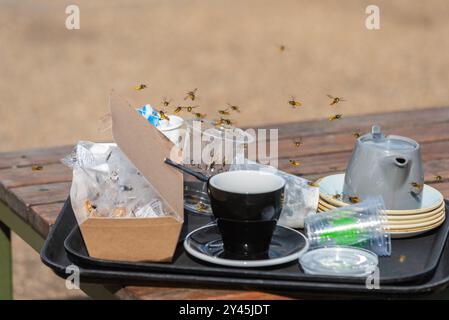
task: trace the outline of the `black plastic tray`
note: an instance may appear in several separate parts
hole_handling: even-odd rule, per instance
[[[364,283],[350,283],[343,278],[327,278],[313,277],[302,274],[297,263],[293,263],[282,268],[291,268],[304,277],[293,279],[289,278],[273,279],[268,276],[272,270],[268,269],[249,270],[229,268],[218,268],[192,259],[180,250],[173,264],[166,264],[144,263],[145,269],[144,271],[139,264],[123,263],[115,263],[113,268],[107,265],[108,261],[102,261],[100,265],[97,260],[85,259],[82,254],[71,255],[70,260],[62,244],[76,225],[76,221],[68,201],[51,232],[41,253],[42,260],[60,276],[65,277],[65,270],[68,265],[75,263],[80,267],[82,281],[91,282],[130,284],[183,284],[199,286],[261,288],[279,291],[319,292],[321,294],[352,294],[389,295],[412,295],[429,293],[446,287],[449,282],[449,249],[444,250],[441,261],[433,271],[426,272],[427,280],[420,276],[421,284],[386,284],[381,278],[380,289],[374,290],[367,289]],[[418,238],[424,243],[432,239],[432,243],[444,236],[437,234],[447,233],[447,222],[439,230],[424,235]],[[182,256],[185,261],[191,264],[177,268],[175,273],[173,269]],[[408,239],[394,240],[394,251],[398,250],[396,244],[417,239]],[[423,248],[415,246],[413,251],[419,251]],[[410,257],[406,257],[403,266]],[[410,244],[418,245],[421,241]],[[191,226],[196,224],[190,221]],[[77,231],[72,234],[74,238]],[[151,270],[147,267],[151,266]]]
[[[182,273],[201,276],[210,275],[277,280],[304,281],[318,281],[329,282],[329,277],[314,276],[303,273],[297,261],[288,264],[267,268],[259,268],[255,269],[222,267],[203,262],[189,256],[183,249],[182,241],[187,233],[207,223],[211,222],[211,218],[187,214],[187,217],[173,263],[168,264],[144,262],[140,263],[112,261],[97,259],[89,256],[80,232],[76,225],[65,241],[64,245],[70,259],[80,265],[97,268],[108,268],[126,271],[126,270],[148,272]],[[445,222],[442,227],[419,237],[393,240],[393,253],[391,257],[383,257],[379,259],[380,281],[385,284],[409,282],[422,282],[428,279],[435,270],[448,235],[449,222]],[[365,279],[342,277],[332,277],[332,281],[341,282],[360,283]],[[401,256],[406,258],[401,262]],[[66,210],[71,210],[69,205]]]

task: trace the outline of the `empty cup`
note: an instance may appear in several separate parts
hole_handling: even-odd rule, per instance
[[[266,172],[246,170],[238,170],[220,173],[210,178],[208,182],[208,190],[213,214],[217,219],[217,223],[222,236],[225,253],[229,257],[245,259],[262,259],[267,257],[269,247],[276,224],[282,210],[284,195],[285,180],[279,176]]]

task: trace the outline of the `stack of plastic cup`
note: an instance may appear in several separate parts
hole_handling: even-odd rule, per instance
[[[388,220],[384,212],[385,209],[382,198],[381,197],[370,198],[358,204],[338,208],[330,211],[309,216],[305,218],[305,226],[311,249],[322,247],[348,246],[362,248],[369,250],[380,256],[391,256],[391,238],[386,229]]]

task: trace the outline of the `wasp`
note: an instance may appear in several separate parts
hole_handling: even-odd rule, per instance
[[[193,89],[195,90],[189,91],[188,91],[184,99],[184,100],[191,99],[193,101],[194,101],[196,97],[196,93],[198,89],[198,88]]]
[[[294,146],[297,148],[299,148],[302,144],[302,139],[300,138],[296,139],[293,141]]]
[[[352,135],[357,139],[362,135],[358,132],[353,132],[353,134]]]
[[[146,84],[140,84],[138,85],[137,85],[133,88],[138,91],[139,91],[144,89],[148,87],[147,86]]]
[[[297,108],[301,106],[302,106],[302,103],[300,101],[294,100],[296,99],[292,96],[290,100],[288,102],[293,108]]]
[[[228,162],[226,156],[224,156],[222,160],[222,163],[224,167]]]
[[[338,120],[342,118],[342,114],[334,114],[336,115],[329,116],[328,120],[331,121]]]
[[[341,194],[337,193],[333,195],[332,198],[337,200],[341,199]]]
[[[217,126],[218,125],[229,125],[229,126],[234,124],[234,123],[231,119],[221,118],[219,120],[215,122]]]
[[[236,105],[233,105],[229,103],[227,103],[228,106],[232,111],[241,112],[240,109],[240,107]]]
[[[330,106],[331,106],[335,105],[340,102],[347,101],[344,98],[340,97],[335,97],[329,94],[326,95],[331,99]]]
[[[319,184],[315,181],[308,181],[308,183],[307,184],[312,187],[319,187]]]
[[[193,109],[198,108],[198,106],[188,106],[184,108],[189,112],[192,112]]]
[[[165,120],[169,121],[170,120],[168,116],[166,115],[164,111],[159,111],[159,116],[161,120]]]
[[[43,170],[43,166],[41,165],[32,165],[31,167],[32,171],[39,171]]]
[[[166,100],[168,99],[164,97],[162,102],[165,107],[168,107],[172,100]]]
[[[437,182],[441,182],[443,179],[441,175],[437,175],[434,177],[434,181]]]
[[[96,207],[90,200],[86,200],[84,204],[84,206],[86,210],[89,214],[92,214],[93,212],[96,208]]]
[[[219,126],[223,125],[223,121],[220,119],[215,119],[217,120],[212,120],[211,123],[212,124],[216,127],[221,127]]]
[[[411,185],[415,188],[419,190],[421,190],[423,188],[423,184],[415,182],[412,182]]]
[[[296,160],[289,160],[289,162],[292,166],[296,167],[300,166],[300,162]]]
[[[188,112],[192,112],[193,110],[194,109],[200,107],[198,106],[189,106],[185,107],[179,106],[175,108],[174,113],[178,113],[182,110],[184,109],[185,110]]]
[[[207,209],[207,205],[202,202],[198,202],[196,205],[196,207],[197,211],[201,212],[206,210]]]
[[[356,204],[354,203],[358,203],[360,202],[360,198],[356,196],[349,196],[349,200],[350,202]]]
[[[285,45],[282,45],[282,44],[278,46],[278,48],[281,53],[285,51],[286,49]]]
[[[189,106],[185,107],[181,107],[181,109],[184,109],[188,112],[192,112],[193,110],[194,109],[200,107],[198,106]]]
[[[215,168],[215,163],[216,165],[215,161],[212,161],[207,167],[207,169],[213,172]]]
[[[174,110],[175,115],[176,114],[179,113],[182,109],[182,107],[181,106],[177,106]]]
[[[230,111],[229,113],[228,109],[223,109],[225,110],[218,110],[218,113],[221,115],[230,115]]]
[[[196,112],[192,114],[196,117],[194,118],[201,119],[202,119],[206,117],[206,114],[198,113],[200,112]]]

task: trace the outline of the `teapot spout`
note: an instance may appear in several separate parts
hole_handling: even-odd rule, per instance
[[[398,187],[402,185],[407,182],[410,173],[411,163],[411,159],[403,155],[393,155],[385,158],[383,162],[383,166],[384,176],[387,181],[391,185]]]
[[[400,168],[406,168],[409,164],[409,159],[403,156],[393,156],[394,160],[393,161],[396,166]]]

